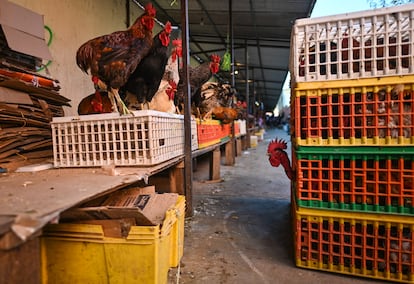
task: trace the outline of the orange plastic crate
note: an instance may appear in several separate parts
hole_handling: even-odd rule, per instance
[[[391,147],[384,148],[368,147],[360,148],[344,147],[340,148],[312,147],[301,147],[294,151],[293,160],[295,172],[299,173],[294,184],[295,195],[299,206],[314,208],[383,213],[390,213],[414,215],[414,147],[409,148]]]
[[[414,283],[414,233],[414,219],[401,216],[374,214],[359,214],[300,208],[294,208],[294,233],[296,265],[299,267],[358,276],[373,278],[395,282]]]
[[[295,122],[293,136],[293,140],[296,145],[303,146],[323,145],[334,146],[414,146],[414,75],[401,77],[385,77],[378,79],[368,79],[335,81],[319,83],[309,83],[297,84],[292,91]],[[391,91],[398,85],[403,85],[403,91],[399,92]]]
[[[222,128],[219,120],[202,120],[196,119],[197,128],[198,144],[198,148],[203,148],[220,142],[222,137]]]

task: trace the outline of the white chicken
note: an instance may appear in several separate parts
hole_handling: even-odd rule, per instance
[[[149,104],[149,109],[154,110],[170,113],[176,113],[176,107],[174,103],[174,97],[180,77],[179,76],[179,60],[182,56],[181,40],[177,39],[172,41],[174,47],[169,58],[168,59],[164,74],[157,92],[152,99]]]

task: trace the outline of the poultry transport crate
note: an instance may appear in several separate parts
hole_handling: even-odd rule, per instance
[[[125,115],[114,113],[53,118],[51,125],[52,131],[54,163],[54,167],[90,167],[110,165],[121,166],[148,166],[155,165],[184,154],[184,116],[149,110],[142,111],[135,111],[131,114]],[[192,151],[197,149],[197,132],[195,120],[191,120]]]
[[[414,283],[414,245],[414,219],[401,216],[361,213],[359,214],[302,208],[292,205],[295,252],[295,259],[297,267],[357,276],[402,283]]]
[[[414,73],[413,59],[414,45],[414,27],[413,20],[414,4],[408,4],[399,6],[338,15],[325,17],[300,19],[296,21],[292,29],[291,40],[291,48],[290,68],[293,83],[302,82],[336,80],[410,74]]]
[[[378,148],[374,147],[357,148],[347,147],[330,148],[324,147],[301,147],[293,150],[293,169],[297,174],[296,181],[291,184],[299,206],[310,208],[362,212],[406,214],[410,218],[414,218],[414,147],[401,148],[397,147]]]
[[[348,80],[338,81],[303,83],[299,84],[291,91],[292,97],[292,114],[295,118],[292,136],[293,143],[299,146],[311,146],[315,145],[334,146],[414,146],[414,75],[396,77],[385,77],[373,79]]]
[[[203,148],[219,143],[224,139],[230,134],[230,130],[229,125],[223,125],[219,120],[211,119],[204,119],[206,120],[197,119],[197,124],[198,144],[198,148]]]

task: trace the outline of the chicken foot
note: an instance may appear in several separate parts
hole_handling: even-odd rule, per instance
[[[132,112],[127,108],[125,104],[121,98],[119,94],[118,89],[112,88],[111,87],[110,92],[113,96],[110,96],[113,109],[114,109],[120,113],[125,115],[126,114],[132,114]]]

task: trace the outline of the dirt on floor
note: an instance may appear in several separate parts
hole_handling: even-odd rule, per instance
[[[270,165],[266,153],[268,142],[276,137],[290,141],[288,134],[284,130],[272,129],[266,131],[263,141],[259,142],[257,147],[242,151],[242,155],[236,158],[235,166],[221,166],[222,182],[208,182],[208,164],[199,159],[197,169],[194,173],[193,194],[193,216],[186,219],[184,243],[184,253],[179,267],[170,270],[168,283],[247,283],[251,284],[260,283],[318,283],[342,284],[349,283],[388,283],[367,278],[350,277],[345,275],[295,267],[294,256],[294,247],[292,233],[292,221],[290,211],[290,181],[286,176],[282,167],[275,168]],[[290,154],[290,148],[286,151]]]

